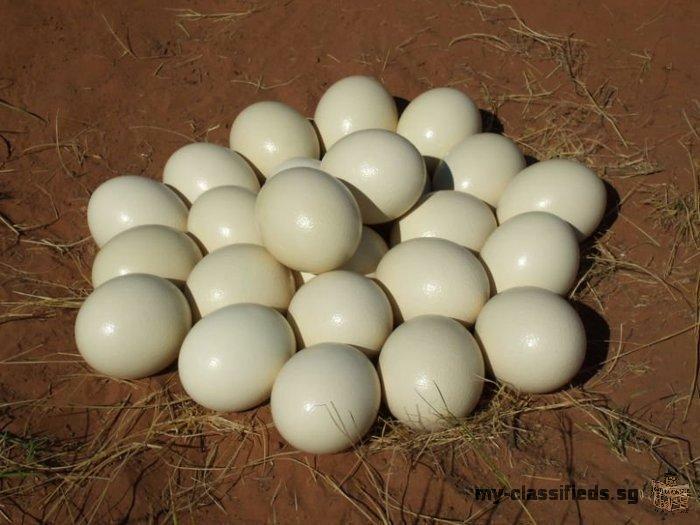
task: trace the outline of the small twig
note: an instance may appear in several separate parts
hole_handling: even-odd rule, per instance
[[[47,123],[46,119],[35,113],[29,110],[12,104],[0,98],[0,105],[14,111],[16,111],[36,119],[44,123]]]

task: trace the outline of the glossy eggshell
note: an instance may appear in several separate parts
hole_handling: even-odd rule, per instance
[[[516,216],[501,224],[488,239],[481,252],[481,257],[491,278],[497,294],[514,287],[531,286],[543,288],[562,295],[567,294],[575,283],[579,265],[579,247],[575,232],[569,224],[554,215],[542,212],[528,212]]]
[[[391,246],[418,237],[434,237],[449,240],[476,252],[480,250],[488,237],[497,227],[496,218],[487,204],[477,198],[461,192],[445,190],[427,194],[421,198],[413,209],[394,223],[391,233]]]
[[[345,136],[355,132],[367,129],[382,129],[396,131],[398,117],[396,105],[394,99],[379,81],[373,77],[363,76],[350,76],[342,79],[330,86],[320,99],[317,106],[314,119],[326,150],[330,149],[336,142]]]
[[[531,393],[544,393],[553,391],[567,385],[578,372],[584,361],[586,348],[586,336],[583,324],[574,308],[564,299],[556,294],[540,288],[525,287],[511,289],[495,296],[484,307],[475,325],[475,335],[483,350],[487,365],[498,380],[524,392]]]
[[[317,158],[299,157],[294,157],[283,162],[275,167],[272,171],[273,174],[276,174],[287,169],[295,168],[300,167],[307,167],[317,169],[321,169],[321,160]]]
[[[411,208],[421,195],[426,181],[426,173],[425,164],[418,150],[408,141],[395,133],[384,130],[366,130],[356,132],[341,139],[328,151],[322,160],[322,169],[346,183],[352,192],[361,210],[363,222],[367,224],[377,224],[387,222],[400,216]]]
[[[482,307],[489,298],[490,286],[486,272],[479,260],[467,249],[448,240],[432,238],[416,238],[397,245],[389,250],[377,267],[376,277],[393,303],[395,314],[398,320],[408,320],[419,315],[430,314],[442,315],[453,318],[467,324],[473,323]]]
[[[351,344],[371,357],[376,356],[393,328],[392,308],[385,294],[377,284],[365,276],[350,271],[332,271],[317,276],[302,286],[293,297],[288,310],[288,318],[296,333],[301,347],[306,347],[320,343],[330,342]]]
[[[249,244],[236,244],[218,249],[205,256],[195,267],[187,280],[187,286],[194,300],[200,314],[204,316],[227,305],[242,303],[254,303],[285,311],[295,291],[294,279],[290,270],[274,259],[270,253],[261,246]]]
[[[352,257],[339,268],[341,269],[355,272],[369,276],[373,275],[379,262],[388,250],[387,244],[379,234],[367,226],[363,226],[361,238],[359,245]]]
[[[444,158],[452,148],[467,137],[481,131],[482,122],[479,110],[470,98],[462,92],[452,88],[442,87],[429,90],[423,93],[410,102],[403,112],[398,122],[397,133],[403,136],[416,146],[420,153],[431,160]]]
[[[117,234],[128,229],[142,225],[157,224],[171,227],[185,232],[188,211],[186,206],[174,192],[161,183],[145,177],[127,175],[110,179],[100,185],[92,194],[88,204],[87,216],[90,232],[97,245],[101,247]]]
[[[433,190],[455,190],[473,195],[495,208],[508,183],[527,166],[524,156],[513,141],[501,135],[492,133],[478,133],[467,137],[453,148],[449,152],[439,164],[432,179]]]
[[[207,251],[211,252],[224,246],[242,243],[262,245],[262,239],[256,222],[255,213],[256,194],[244,188],[233,186],[221,186],[203,193],[194,203],[189,212],[187,228],[204,246]]]
[[[230,147],[241,154],[256,167],[264,178],[271,176],[275,167],[291,158],[300,157],[319,158],[320,148],[317,136],[312,124],[297,111],[288,105],[273,101],[256,102],[245,109],[237,116],[232,125],[230,135]]]
[[[258,179],[250,165],[237,153],[228,148],[208,143],[193,143],[182,147],[173,153],[165,164],[163,175],[163,182],[179,191],[190,203],[194,202],[200,195],[209,190],[217,187],[230,185],[242,187],[256,193],[260,187]]]
[[[388,338],[379,355],[379,371],[385,399],[391,413],[401,422],[415,429],[433,431],[453,424],[456,418],[461,418],[469,414],[476,406],[482,393],[484,378],[484,361],[477,343],[465,327],[450,318],[433,315],[425,315],[414,318],[399,326]]]
[[[322,343],[297,352],[283,367],[274,383],[271,396],[271,412],[274,423],[281,436],[294,447],[305,452],[320,454],[336,453],[351,447],[365,435],[376,419],[381,399],[380,383],[375,368],[363,353],[349,345],[334,343]]]
[[[606,205],[606,191],[604,183],[591,169],[575,161],[566,159],[552,159],[533,164],[518,174],[509,184],[502,195],[497,208],[498,219],[501,224],[513,216],[530,211],[539,211],[551,213],[570,223],[576,230],[580,241],[589,236],[597,227],[604,216]]]
[[[339,181],[330,175],[319,170],[304,167],[285,170],[269,180],[258,195],[256,206],[256,216],[264,245],[276,259],[292,269],[317,274],[337,268],[350,259],[359,245],[362,229],[359,209],[350,191]]]
[[[296,349],[293,332],[285,319],[276,310],[256,304],[237,304],[222,308],[200,320],[192,329],[183,342],[178,361],[179,377],[186,392],[195,402],[209,409],[220,411],[242,411],[255,407],[268,399],[276,376],[286,361],[292,356]]]
[[[92,266],[92,283],[95,288],[115,277],[135,273],[150,274],[169,279],[177,283],[184,283],[192,269],[202,259],[202,253],[196,244],[187,234],[166,226],[156,225],[143,225],[121,232],[108,241],[96,255]]]
[[[77,347],[87,364],[100,373],[113,377],[125,379],[143,378],[163,370],[176,359],[182,342],[191,326],[191,312],[184,295],[170,282],[157,276],[142,274],[130,274],[112,279],[95,289],[86,299],[79,310],[75,325],[75,336]]]

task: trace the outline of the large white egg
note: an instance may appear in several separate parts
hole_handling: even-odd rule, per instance
[[[300,167],[307,167],[317,169],[321,169],[321,160],[317,158],[301,157],[294,157],[283,162],[276,166],[272,171],[273,175],[285,170],[288,169]]]
[[[336,343],[322,343],[297,352],[283,367],[274,383],[271,396],[271,411],[274,424],[283,438],[297,449],[314,454],[336,453],[351,447],[365,435],[376,419],[381,399],[380,383],[375,368],[363,353],[349,345]]]
[[[301,347],[306,347],[320,343],[333,342],[353,345],[371,357],[376,356],[393,328],[393,320],[392,307],[383,291],[374,281],[362,275],[347,271],[332,271],[317,276],[299,288],[289,305],[288,318],[296,333]]]
[[[442,87],[432,89],[423,93],[410,102],[401,115],[397,127],[397,133],[403,136],[413,143],[428,162],[430,171],[436,166],[438,160],[444,158],[454,146],[469,136],[480,132],[482,125],[480,113],[473,101],[465,94],[453,88]]]
[[[412,319],[399,326],[388,338],[379,355],[379,372],[386,402],[393,416],[403,423],[415,429],[432,431],[448,426],[471,412],[477,404],[482,392],[484,380],[484,361],[477,343],[465,327],[453,319],[435,315],[424,315]]]
[[[369,276],[373,275],[379,262],[388,250],[387,244],[381,236],[375,231],[369,227],[363,225],[361,239],[359,245],[352,257],[338,269],[352,271]]]
[[[513,141],[501,135],[492,133],[478,133],[469,136],[450,150],[438,166],[432,180],[433,190],[452,189],[473,195],[495,208],[504,190],[512,178],[526,167],[525,157]]]
[[[326,150],[330,149],[336,142],[345,136],[355,132],[367,129],[382,129],[396,131],[398,117],[396,105],[394,99],[379,81],[372,77],[358,75],[344,78],[331,85],[319,100],[316,110],[314,120],[319,131]]]
[[[178,190],[191,204],[203,193],[216,187],[232,185],[242,187],[256,193],[260,187],[258,179],[250,165],[237,153],[228,148],[208,143],[193,143],[182,147],[173,153],[165,164],[163,175],[163,182]]]
[[[194,300],[200,314],[204,316],[227,305],[242,303],[253,303],[271,307],[285,312],[295,291],[294,279],[290,270],[281,264],[262,246],[250,244],[235,244],[218,249],[205,256],[193,269],[187,281],[187,286]]]
[[[578,241],[574,230],[569,224],[552,214],[541,212],[528,212],[511,218],[499,226],[488,239],[482,249],[480,254],[495,287],[495,294],[512,288],[524,286],[533,286],[543,288],[562,295],[568,293],[575,281],[579,265],[579,250]]]
[[[234,186],[221,186],[203,193],[193,204],[189,213],[187,226],[189,231],[203,244],[207,251],[211,252],[224,246],[241,243],[255,244],[262,245],[262,240],[255,217],[256,194],[247,189]]]
[[[565,299],[547,290],[532,287],[512,288],[495,296],[485,305],[476,322],[474,334],[481,345],[487,364],[497,379],[527,393],[544,393],[553,391],[568,384],[579,370],[584,361],[586,348],[586,336],[583,324],[576,311]]]
[[[292,356],[296,349],[293,332],[284,317],[274,309],[256,304],[236,304],[219,309],[196,323],[183,342],[178,361],[179,377],[186,392],[195,402],[209,409],[220,411],[244,411],[259,405],[268,399],[276,376],[286,361]]]
[[[151,274],[171,280],[177,283],[184,283],[195,265],[201,260],[202,254],[198,246],[187,234],[169,227],[160,225],[143,225],[121,232],[108,241],[95,256],[92,269],[92,286],[97,287],[112,278],[133,273]]]
[[[337,268],[349,260],[356,250],[360,242],[362,227],[359,208],[350,191],[339,181],[327,173],[315,169],[300,167],[286,170],[269,179],[258,195],[256,206],[256,216],[264,245],[274,257],[292,269],[317,274]]]
[[[480,250],[488,237],[497,227],[496,218],[488,205],[476,197],[457,191],[444,190],[427,194],[421,198],[413,209],[394,223],[391,233],[391,246],[418,237],[435,237],[449,240],[476,252]]]
[[[320,148],[317,136],[312,124],[297,111],[288,105],[273,101],[264,101],[251,104],[237,116],[232,125],[230,135],[230,147],[241,154],[256,167],[264,178],[274,175],[274,168],[283,162],[296,157],[319,158]]]
[[[161,371],[176,359],[182,342],[191,326],[191,312],[186,299],[174,284],[160,277],[144,274],[130,274],[112,279],[97,288],[86,298],[77,315],[75,326],[75,336],[77,347],[87,364],[100,373],[113,377],[125,379],[143,378]]]
[[[188,211],[186,206],[175,193],[163,184],[145,177],[128,175],[112,178],[103,183],[92,193],[88,205],[87,213],[88,225],[92,236],[98,246],[102,246],[118,233],[137,226],[155,224],[168,226],[185,232]]]
[[[326,154],[322,160],[322,169],[346,183],[352,192],[361,210],[363,222],[367,224],[376,224],[390,221],[400,216],[411,208],[421,195],[426,181],[426,173],[425,164],[418,150],[407,140],[393,132],[384,130],[366,130],[353,133],[339,140]]]
[[[606,191],[604,183],[594,172],[584,165],[573,160],[563,159],[552,159],[536,163],[523,170],[509,183],[499,201],[497,211],[498,221],[502,223],[516,215],[530,211],[541,211],[551,213],[570,223],[576,230],[580,241],[589,236],[597,227],[604,216],[606,205]]]
[[[430,314],[442,315],[453,318],[467,324],[472,324],[489,297],[490,287],[486,272],[479,260],[467,249],[450,241],[434,238],[417,238],[399,244],[389,250],[377,266],[376,277],[387,293],[395,308],[395,314],[398,320],[408,320],[419,315]]]

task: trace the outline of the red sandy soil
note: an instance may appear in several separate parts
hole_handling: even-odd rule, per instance
[[[575,2],[517,0],[511,4],[530,30],[518,22],[510,8],[455,1],[267,2],[29,2],[0,0],[0,298],[3,310],[0,327],[0,517],[11,523],[139,523],[143,522],[212,523],[460,522],[637,523],[662,519],[650,501],[651,481],[669,470],[694,483],[700,408],[692,383],[697,364],[697,302],[698,250],[689,228],[697,228],[698,69],[700,4],[692,0]],[[507,426],[415,450],[392,427],[379,424],[358,451],[321,457],[296,453],[284,444],[272,426],[267,406],[239,415],[214,416],[185,401],[173,370],[143,381],[121,382],[94,375],[80,360],[73,341],[73,323],[80,296],[90,291],[89,270],[95,251],[86,226],[86,205],[91,191],[108,178],[129,172],[159,179],[166,158],[191,139],[227,144],[229,126],[240,109],[264,98],[285,101],[310,117],[321,94],[333,81],[353,73],[378,76],[395,96],[409,100],[432,86],[452,85],[470,94],[486,112],[488,125],[517,140],[535,160],[557,155],[574,156],[595,167],[610,185],[611,206],[598,238],[584,246],[584,271],[594,265],[575,294],[591,340],[587,367],[571,390],[521,401],[527,406],[550,407],[510,417],[503,406]],[[572,482],[584,487],[637,488],[643,493],[638,504],[612,501],[475,502],[471,486],[554,488]],[[690,512],[670,517],[672,523],[698,523],[697,503],[692,500]],[[191,14],[239,13],[228,16],[196,17]],[[657,206],[668,192],[669,206]]]

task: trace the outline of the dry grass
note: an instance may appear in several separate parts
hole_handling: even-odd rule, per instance
[[[260,475],[278,463],[290,462],[309,473],[311,479],[338,494],[370,523],[391,523],[394,513],[447,523],[472,522],[489,510],[489,506],[475,508],[463,521],[439,517],[409,507],[401,499],[401,489],[391,484],[392,469],[377,468],[374,458],[390,458],[391,465],[403,457],[400,468],[412,469],[420,463],[438,468],[449,482],[450,475],[444,464],[445,457],[456,457],[471,474],[453,481],[464,491],[467,485],[514,487],[502,466],[510,450],[536,451],[544,429],[538,425],[528,426],[528,415],[540,420],[545,414],[568,413],[580,417],[579,429],[599,438],[624,462],[630,451],[649,453],[691,485],[694,497],[698,488],[688,442],[625,411],[609,406],[604,397],[573,390],[542,399],[524,396],[500,386],[489,401],[470,418],[450,421],[451,427],[429,434],[413,431],[390,419],[382,419],[362,446],[355,450],[355,463],[342,478],[332,476],[294,452],[267,453],[268,425],[256,419],[232,420],[202,409],[185,396],[174,394],[167,385],[140,398],[110,405],[75,405],[53,406],[48,399],[30,400],[13,406],[3,405],[4,411],[30,411],[38,418],[83,412],[94,428],[89,435],[64,440],[42,433],[0,433],[0,497],[16,508],[24,508],[24,502],[40,499],[44,514],[34,517],[42,521],[58,521],[70,517],[74,522],[99,523],[99,508],[109,486],[118,476],[139,468],[160,480],[162,508],[153,510],[164,521],[176,521],[180,515],[192,515],[199,507],[215,505],[225,512],[221,500],[233,486],[250,476]],[[682,462],[676,467],[666,459],[667,450],[674,449]],[[252,458],[249,451],[259,450]]]

